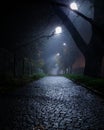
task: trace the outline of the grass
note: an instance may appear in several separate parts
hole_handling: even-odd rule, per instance
[[[46,74],[42,73],[36,73],[38,74],[34,74],[32,77],[33,80],[37,80],[46,76]]]
[[[16,90],[17,88],[22,87],[29,83],[37,80],[46,76],[44,73],[37,73],[32,76],[24,76],[20,78],[6,77],[0,77],[0,93],[3,93]]]
[[[103,94],[104,94],[104,79],[102,78],[95,78],[81,75],[67,74],[63,76],[65,76],[66,77],[75,81],[75,82],[83,84],[90,88],[99,92]]]

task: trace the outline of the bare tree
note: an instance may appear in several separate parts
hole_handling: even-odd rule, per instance
[[[57,14],[61,19],[68,30],[73,38],[76,44],[80,50],[83,54],[85,58],[85,67],[84,74],[86,75],[93,76],[97,77],[95,76],[100,76],[101,72],[102,58],[103,60],[104,52],[104,35],[103,31],[102,26],[101,26],[94,21],[98,16],[104,13],[103,7],[104,9],[104,4],[103,0],[99,1],[95,0],[94,3],[95,14],[94,15],[94,20],[91,19],[86,17],[86,16],[82,14],[77,11],[73,11],[76,13],[80,16],[86,20],[92,25],[92,29],[93,33],[90,44],[87,45],[80,35],[79,33],[73,24],[70,19],[60,7],[59,9],[59,6],[63,6],[66,7],[64,6],[68,7],[64,4],[59,3],[55,2],[52,2],[54,8]],[[101,9],[100,10],[97,6],[98,4],[100,8],[101,6]]]

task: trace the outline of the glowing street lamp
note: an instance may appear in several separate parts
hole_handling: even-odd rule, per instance
[[[55,34],[58,34],[62,33],[62,28],[59,26],[55,28]]]
[[[77,3],[73,2],[70,4],[70,8],[73,10],[78,10],[78,6]]]
[[[56,56],[60,56],[60,53],[57,53]]]
[[[64,43],[63,42],[63,46],[66,46],[68,44]]]

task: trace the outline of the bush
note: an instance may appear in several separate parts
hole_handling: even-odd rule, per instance
[[[46,74],[42,73],[37,73],[35,74],[31,77],[35,80],[37,80],[46,76]]]

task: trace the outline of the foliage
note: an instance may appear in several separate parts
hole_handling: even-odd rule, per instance
[[[33,80],[37,80],[46,76],[46,74],[42,73],[37,73],[33,75],[32,78]]]

